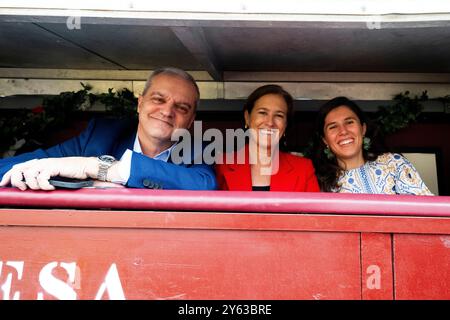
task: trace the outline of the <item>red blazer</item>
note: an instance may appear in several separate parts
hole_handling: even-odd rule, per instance
[[[313,165],[311,160],[306,158],[279,151],[279,169],[277,173],[271,177],[270,191],[312,192],[320,192]],[[218,184],[219,190],[244,191],[252,191],[251,167],[249,163],[248,150],[248,144],[245,149],[246,155],[245,157],[246,163],[242,164],[216,164],[215,168],[216,172],[216,177]],[[236,159],[236,153],[233,153],[233,159]]]

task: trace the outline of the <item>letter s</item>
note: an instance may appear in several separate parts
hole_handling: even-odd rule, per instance
[[[49,294],[53,296],[58,299],[65,300],[77,300],[77,294],[73,288],[66,282],[56,278],[52,274],[53,269],[58,266],[58,262],[52,262],[44,266],[41,271],[39,275],[39,282],[42,288]],[[59,266],[65,269],[69,276],[69,282],[73,284],[75,282],[76,270],[76,262],[70,263],[59,263]],[[38,292],[37,300],[43,300],[43,292]]]

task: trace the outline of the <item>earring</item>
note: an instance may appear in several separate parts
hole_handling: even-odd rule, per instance
[[[246,122],[244,128],[247,129],[248,129],[248,126]]]
[[[328,145],[327,145],[325,149],[324,148],[324,152],[326,156],[329,160],[332,160],[335,156],[331,150]]]
[[[371,145],[371,139],[368,137],[364,137],[363,140],[363,149],[367,151],[368,151]]]

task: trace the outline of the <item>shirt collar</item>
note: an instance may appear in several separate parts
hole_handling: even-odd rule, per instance
[[[153,157],[153,159],[162,161],[167,162],[173,149],[178,143],[179,142],[177,142],[172,145],[172,146]],[[134,142],[133,151],[142,154],[142,149],[138,138],[138,134],[136,134],[135,140]]]

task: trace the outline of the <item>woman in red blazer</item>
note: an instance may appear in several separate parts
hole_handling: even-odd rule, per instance
[[[291,95],[278,85],[266,85],[256,89],[248,98],[244,106],[245,128],[249,128],[249,144],[237,151],[231,154],[219,156],[216,166],[216,177],[220,190],[249,191],[280,191],[319,192],[319,187],[311,160],[284,152],[279,151],[280,138],[284,136],[288,122],[288,118],[292,118],[293,108],[293,99]]]

